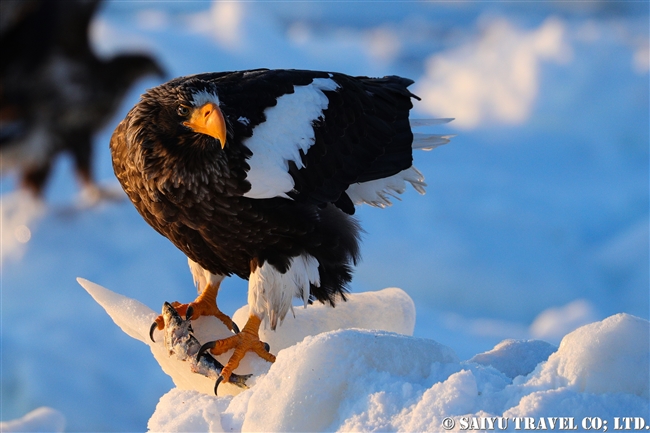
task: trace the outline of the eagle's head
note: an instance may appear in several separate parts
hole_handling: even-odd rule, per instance
[[[214,181],[221,176],[235,176],[239,179],[245,179],[245,163],[233,175],[227,164],[229,151],[239,147],[226,146],[227,130],[226,121],[222,113],[216,84],[194,77],[182,77],[148,90],[115,130],[110,143],[114,169],[121,181],[125,183],[129,174],[140,176],[149,184],[148,189],[172,191],[177,195],[182,194],[176,189],[183,184],[185,189],[198,190],[200,184]]]
[[[227,136],[226,122],[222,113],[216,87],[213,83],[194,78],[182,77],[148,90],[129,114],[130,122],[129,128],[135,136],[126,138],[128,142],[140,142],[144,147],[163,145],[167,150],[197,148],[204,149],[225,148]]]

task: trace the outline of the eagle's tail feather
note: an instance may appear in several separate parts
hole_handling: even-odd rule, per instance
[[[433,149],[441,145],[447,144],[455,135],[449,135],[421,133],[413,133],[413,139],[412,148],[428,151]],[[409,119],[409,121],[411,128],[418,128],[430,126],[434,126],[448,123],[455,119],[452,118],[439,118],[435,119]]]
[[[414,133],[413,138],[412,149],[418,149],[428,151],[433,149],[439,146],[449,143],[451,138],[452,138],[456,135],[425,134],[423,133]]]
[[[454,120],[454,118],[434,118],[432,119],[409,119],[409,121],[411,128],[415,128],[429,126],[434,126],[442,124],[448,123]]]

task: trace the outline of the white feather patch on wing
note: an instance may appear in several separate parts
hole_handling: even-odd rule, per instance
[[[193,278],[193,280],[199,294],[202,293],[208,283],[214,286],[218,286],[225,277],[222,275],[213,274],[200,266],[199,264],[188,258],[188,264],[190,268]]]
[[[365,203],[377,207],[384,208],[392,205],[391,197],[395,198],[399,200],[398,194],[402,194],[406,189],[406,182],[410,183],[418,193],[424,194],[426,185],[424,181],[424,177],[420,171],[413,166],[389,177],[366,182],[351,184],[346,191],[346,192],[355,205],[359,205]]]
[[[302,86],[294,86],[294,93],[284,95],[278,98],[276,106],[265,109],[266,121],[256,126],[253,130],[252,136],[242,142],[254,153],[248,161],[250,168],[246,178],[251,184],[251,189],[244,196],[254,198],[288,197],[286,193],[293,189],[294,182],[288,171],[288,161],[293,161],[299,168],[303,168],[300,151],[306,152],[315,142],[313,123],[321,117],[329,102],[324,92],[336,90],[339,86],[332,78],[318,78],[308,85]]]
[[[306,306],[308,302],[310,293],[310,284],[320,287],[320,278],[318,270],[319,261],[310,255],[305,254],[292,258],[289,269],[283,274],[266,262],[250,274],[249,282],[248,301],[250,312],[262,318],[268,317],[271,329],[275,329],[279,319],[280,323],[292,307],[292,301],[293,297],[301,298]]]

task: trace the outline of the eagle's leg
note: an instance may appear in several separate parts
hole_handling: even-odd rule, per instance
[[[206,284],[205,288],[202,292],[193,302],[185,304],[174,302],[171,304],[181,317],[185,317],[189,306],[193,311],[191,319],[196,319],[201,316],[215,316],[221,321],[232,331],[238,333],[239,331],[236,325],[229,316],[225,314],[218,308],[216,300],[220,285],[220,282],[212,282]],[[150,335],[153,341],[153,330],[157,328],[159,330],[164,329],[164,320],[162,315],[157,317],[152,325]]]
[[[252,351],[268,362],[275,362],[275,356],[268,352],[268,345],[260,341],[259,336],[259,328],[262,320],[255,314],[251,314],[246,324],[239,334],[224,339],[215,341],[204,344],[198,354],[199,357],[205,350],[209,350],[213,354],[218,355],[234,348],[234,352],[221,372],[221,377],[223,377],[223,381],[228,382],[233,371],[239,366],[240,362],[248,351]]]

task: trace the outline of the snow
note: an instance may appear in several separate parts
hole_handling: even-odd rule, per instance
[[[551,356],[541,369],[533,385],[544,384],[563,383],[582,392],[599,394],[604,393],[627,393],[649,398],[650,372],[649,368],[650,344],[650,330],[648,321],[624,314],[618,314],[602,321],[586,325],[569,334],[563,339],[557,352]]]
[[[43,204],[32,197],[30,193],[26,191],[16,191],[2,196],[2,202],[0,208],[0,218],[2,222],[0,234],[1,243],[0,244],[0,256],[3,260],[11,258],[15,260],[21,258],[32,235],[32,230],[38,223],[45,211]]]
[[[160,342],[154,343],[147,338],[148,325],[155,316],[154,312],[136,301],[114,293],[85,279],[78,280],[127,334],[147,344],[165,372],[171,376],[177,386],[162,397],[148,423],[149,431],[390,431],[439,431],[444,418],[450,417],[458,422],[474,418],[500,417],[512,420],[536,416],[535,425],[558,415],[614,417],[621,413],[643,415],[649,413],[650,321],[622,313],[581,327],[564,337],[558,350],[543,341],[504,341],[488,352],[461,363],[454,350],[437,342],[390,331],[412,329],[415,311],[408,295],[399,289],[386,289],[379,292],[355,294],[337,309],[326,306],[296,310],[295,321],[289,318],[282,333],[284,344],[279,344],[268,331],[261,335],[278,353],[275,364],[265,363],[249,353],[236,373],[254,373],[250,389],[244,390],[229,386],[227,395],[214,396],[206,378],[190,371],[189,364],[168,355]],[[199,340],[205,335],[223,337],[224,325],[218,321],[196,320],[193,327]],[[337,310],[342,321],[334,331],[330,313]],[[235,316],[241,318],[247,313],[241,309]],[[223,328],[220,336],[214,326]],[[394,315],[394,308],[403,313]],[[311,325],[308,332],[303,324]]]
[[[65,417],[60,412],[48,407],[40,407],[30,412],[21,418],[15,420],[4,422],[0,422],[0,431],[5,432],[65,432]]]
[[[556,18],[549,18],[536,29],[528,31],[515,28],[508,20],[500,19],[490,21],[479,40],[470,42],[451,51],[431,56],[426,62],[426,76],[417,85],[415,93],[422,96],[424,109],[435,116],[448,116],[452,113],[457,119],[457,127],[466,128],[497,122],[516,124],[528,119],[539,89],[539,63],[545,61],[566,62],[571,55],[571,49],[565,41],[565,25]]]
[[[493,367],[509,378],[513,379],[518,376],[525,376],[534,370],[539,363],[545,361],[558,348],[542,340],[519,340],[507,339],[498,344],[490,351],[478,354],[471,358],[468,362],[489,366]]]
[[[342,328],[361,328],[411,334],[415,324],[415,308],[409,296],[403,290],[392,288],[373,293],[354,294],[349,301],[341,304],[336,308],[318,304],[308,309],[294,307],[294,316],[286,318],[281,328],[283,332],[275,332],[264,326],[260,331],[260,338],[269,344],[273,353],[284,350],[307,337]],[[199,390],[207,394],[213,394],[214,380],[192,373],[187,364],[170,356],[164,345],[161,331],[154,332],[155,341],[151,341],[149,334],[150,327],[158,313],[136,300],[118,294],[85,279],[78,277],[78,281],[127,335],[148,345],[164,372],[170,376],[178,388]],[[232,335],[222,322],[212,317],[202,317],[193,323],[193,329],[198,340],[203,343]],[[258,373],[268,371],[268,365],[253,354],[248,354],[234,373],[241,374]],[[238,310],[233,316],[233,320],[242,330],[248,317],[248,305]],[[239,389],[229,384],[224,384],[219,387],[221,392],[238,393]],[[231,351],[218,358],[224,365],[233,351]]]
[[[584,299],[578,299],[560,307],[549,308],[538,315],[533,322],[530,327],[531,334],[537,338],[544,339],[559,339],[569,331],[585,324],[590,323],[596,320],[596,316],[595,309],[591,303]]]
[[[416,321],[394,331],[453,348],[461,362],[433,363],[429,375],[412,379],[384,371],[353,378],[329,430],[439,430],[444,413],[459,416],[548,416],[603,417],[612,431],[612,417],[649,417],[647,397],[634,393],[630,375],[647,372],[647,362],[633,350],[640,339],[630,314],[645,322],[649,316],[649,156],[648,2],[461,2],[384,2],[370,9],[365,2],[105,2],[92,26],[93,41],[102,55],[141,50],[155,53],[173,77],[201,72],[262,67],[296,67],[374,76],[396,74],[415,79],[422,102],[417,104],[412,118],[455,117],[456,121],[430,129],[432,133],[457,134],[451,143],[429,152],[416,152],[414,163],[427,178],[427,194],[422,197],[409,189],[391,208],[360,208],[357,215],[366,231],[362,244],[363,260],[356,269],[351,291],[379,303],[383,287],[402,287],[412,300],[390,315],[371,307],[354,327],[372,329],[400,314]],[[196,295],[185,257],[144,222],[130,203],[103,203],[84,210],[74,202],[77,189],[68,158],[55,165],[44,208],[15,197],[16,181],[4,173],[0,180],[1,229],[0,314],[2,421],[17,420],[41,406],[64,415],[68,431],[145,431],[149,420],[169,426],[169,430],[241,430],[248,413],[260,408],[252,398],[255,388],[238,395],[217,397],[176,387],[142,343],[127,336],[74,281],[78,275],[99,283],[157,312],[164,301],[188,302]],[[337,330],[338,308],[330,311],[295,306],[297,329],[284,333],[295,319],[289,313],[282,328],[262,337],[271,341],[271,350],[302,350],[304,337]],[[454,74],[439,75],[428,62],[449,60],[457,73],[486,68],[478,115],[463,125],[472,108],[458,86],[447,100],[432,101],[427,93],[453,82]],[[111,123],[95,137],[97,174],[103,186],[116,186],[107,144],[113,129],[145,89],[161,83],[147,79],[134,88]],[[218,298],[221,309],[243,324],[246,281],[225,279]],[[610,329],[582,328],[585,334],[564,348],[559,343],[588,322]],[[522,76],[512,73],[519,45],[531,48],[521,59]],[[521,112],[488,110],[501,105],[521,108]],[[625,391],[597,393],[620,382]],[[546,360],[550,346],[561,346],[544,365],[532,365]],[[309,340],[318,343],[337,350],[334,341]],[[513,100],[501,102],[495,88]],[[485,51],[502,60],[501,70]],[[363,347],[347,347],[361,357]],[[609,348],[596,344],[601,336]],[[263,360],[250,367],[265,368]]]

